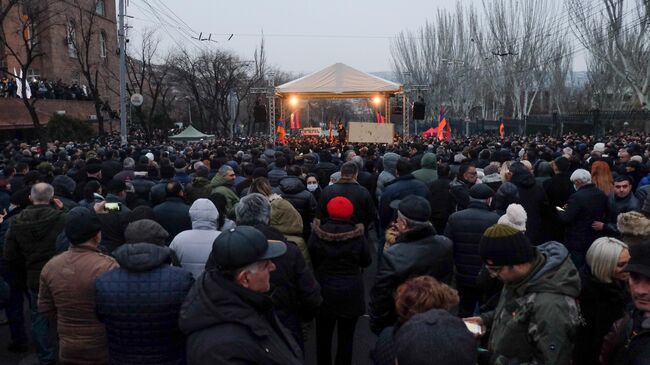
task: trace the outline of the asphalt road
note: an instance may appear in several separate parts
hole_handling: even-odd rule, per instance
[[[362,365],[371,364],[369,356],[370,351],[374,348],[376,337],[370,330],[368,317],[364,316],[357,323],[357,328],[355,334],[353,364],[358,365]],[[7,325],[0,325],[0,365],[37,365],[38,362],[33,345],[30,352],[22,354],[17,354],[9,352],[6,348],[10,341],[10,337],[9,330]],[[316,365],[315,329],[312,323],[312,327],[307,339],[305,346],[305,363],[309,365]],[[374,281],[374,277],[376,272],[376,263],[374,262],[364,273],[364,280],[366,293],[368,293]],[[29,312],[26,306],[25,319],[29,320]],[[333,340],[333,351],[335,351],[336,345],[336,337]],[[4,318],[4,313],[1,313],[0,318]],[[27,328],[29,334],[29,323],[27,323]],[[377,257],[373,252],[373,258]]]

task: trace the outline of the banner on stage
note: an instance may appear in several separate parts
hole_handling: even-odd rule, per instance
[[[314,136],[318,137],[321,136],[322,129],[318,127],[306,127],[301,129],[302,136]]]
[[[389,144],[393,143],[394,131],[394,124],[390,123],[379,124],[375,123],[355,122],[348,123],[348,141],[352,143],[384,143]]]

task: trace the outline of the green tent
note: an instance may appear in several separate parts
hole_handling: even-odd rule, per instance
[[[201,132],[195,128],[191,124],[187,128],[180,133],[169,137],[169,139],[176,141],[198,141],[206,139],[214,138],[214,135],[208,135]]]

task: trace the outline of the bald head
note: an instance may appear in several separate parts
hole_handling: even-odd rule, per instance
[[[30,192],[30,199],[34,205],[38,205],[49,204],[53,197],[54,193],[53,187],[49,184],[45,183],[38,183],[33,185]]]

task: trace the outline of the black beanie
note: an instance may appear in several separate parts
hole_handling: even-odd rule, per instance
[[[65,233],[71,244],[76,245],[84,243],[95,236],[101,229],[101,222],[94,212],[91,212],[88,208],[82,207],[75,207],[67,213],[65,220]]]
[[[532,246],[526,236],[520,231],[510,226],[502,224],[495,224],[487,229],[484,233],[480,241],[479,251],[481,257],[484,262],[491,261],[491,265],[505,266],[521,264],[533,261],[534,257],[534,251]]]

